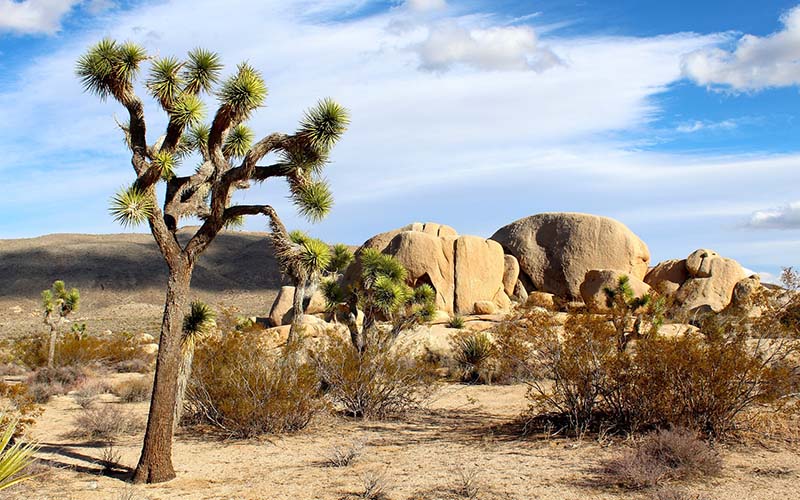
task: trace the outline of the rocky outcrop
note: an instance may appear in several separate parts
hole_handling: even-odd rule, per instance
[[[293,300],[295,286],[282,286],[271,308],[269,315],[269,322],[273,327],[290,324],[292,320]]]
[[[365,242],[360,249],[372,248],[393,256],[400,261],[408,271],[408,281],[410,286],[417,286],[424,283],[432,286],[436,292],[436,304],[438,309],[453,314],[478,314],[475,305],[479,302],[492,302],[496,310],[508,310],[511,302],[506,290],[506,281],[513,270],[507,270],[507,260],[502,248],[497,242],[474,236],[459,236],[453,228],[435,223],[414,223],[403,228],[376,235]],[[353,283],[361,270],[357,251],[356,259],[345,274],[345,283]],[[481,310],[489,309],[481,305]]]
[[[581,296],[584,302],[591,311],[606,312],[608,309],[606,289],[615,289],[618,285],[620,276],[627,275],[623,272],[612,270],[592,270],[587,272],[584,281],[580,287]],[[635,277],[628,276],[630,287],[633,292],[635,297],[641,297],[650,293],[650,286]]]
[[[707,311],[720,312],[730,304],[736,284],[746,278],[745,271],[739,263],[732,259],[726,258],[709,249],[697,249],[684,260],[671,260],[660,263],[651,270],[645,278],[645,282],[661,293],[674,297],[676,311],[692,313]]]
[[[588,271],[596,269],[612,269],[641,280],[647,272],[650,257],[647,245],[623,224],[607,217],[576,213],[544,213],[523,218],[498,230],[491,238],[501,244],[506,251],[518,260],[522,277],[529,289],[547,292],[569,300],[580,299],[580,287]]]
[[[519,264],[516,258],[511,255],[504,255],[504,269],[503,280],[504,290],[507,296],[514,297],[516,285],[518,281],[520,269],[519,268]]]

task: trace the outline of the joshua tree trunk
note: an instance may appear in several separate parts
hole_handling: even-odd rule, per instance
[[[57,337],[57,323],[53,321],[53,319],[49,313],[45,321],[50,328],[49,348],[48,353],[48,359],[47,364],[48,368],[52,368],[54,365],[54,361],[55,349]]]
[[[142,454],[133,477],[135,483],[148,483],[168,481],[174,478],[175,474],[172,462],[172,446],[179,366],[181,362],[181,345],[183,312],[187,302],[192,270],[193,265],[181,259],[180,263],[171,265],[159,345],[155,378]]]
[[[301,279],[296,283],[293,298],[293,309],[292,322],[288,336],[287,343],[292,344],[296,339],[299,329],[299,322],[301,317],[304,313],[303,306],[305,295],[306,286],[305,279]]]
[[[192,366],[195,349],[195,342],[193,338],[188,338],[183,341],[182,349],[181,362],[179,369],[177,386],[176,401],[174,411],[173,434],[176,431],[182,417],[184,401],[189,379],[191,376]]]

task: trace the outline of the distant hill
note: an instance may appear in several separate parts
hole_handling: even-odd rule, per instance
[[[150,234],[110,234],[106,235],[54,234],[35,238],[0,240],[0,301],[4,304],[21,303],[30,308],[37,301],[41,292],[57,279],[62,279],[70,286],[78,287],[81,292],[83,309],[89,311],[114,305],[136,303],[161,305],[167,278],[167,268]],[[200,258],[194,271],[191,294],[215,301],[243,294],[251,298],[264,295],[264,302],[269,301],[281,284],[281,276],[266,234],[228,231],[221,233]],[[189,231],[184,231],[178,236],[184,240],[189,237]]]

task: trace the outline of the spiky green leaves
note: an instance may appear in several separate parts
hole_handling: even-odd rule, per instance
[[[371,289],[382,275],[394,282],[405,282],[407,275],[407,271],[403,265],[396,259],[390,255],[386,255],[375,249],[368,248],[363,250],[360,255],[362,269],[361,276],[364,289]]]
[[[313,180],[296,186],[292,186],[292,199],[299,213],[304,217],[313,222],[317,222],[323,219],[330,211],[334,203],[333,196],[326,181],[322,180]]]
[[[182,91],[183,81],[181,74],[183,63],[176,58],[172,57],[165,57],[153,61],[149,77],[145,85],[152,96],[159,101],[164,109],[169,109]]]
[[[313,148],[320,151],[328,151],[340,138],[349,124],[349,112],[343,107],[328,97],[319,101],[316,106],[307,111],[301,123],[298,135],[305,137]]]
[[[329,310],[344,302],[347,298],[343,287],[334,279],[325,279],[320,284],[320,288],[322,293],[325,298],[327,306]]]
[[[244,157],[251,147],[254,139],[255,135],[245,124],[238,124],[230,131],[223,145],[223,153],[226,158],[239,158]]]
[[[350,264],[354,258],[353,254],[347,246],[340,243],[333,245],[331,259],[327,269],[328,273],[342,273]]]
[[[171,107],[167,110],[169,114],[179,126],[193,126],[199,123],[203,118],[205,114],[205,106],[202,100],[196,94],[180,94],[173,102]]]
[[[372,287],[371,294],[371,305],[379,310],[387,316],[395,312],[402,306],[407,303],[413,292],[405,283],[395,281],[384,275],[380,275],[376,279]]]
[[[160,151],[154,155],[151,165],[159,171],[162,179],[167,181],[174,177],[178,162],[175,156],[165,151]]]
[[[189,338],[193,338],[198,335],[211,333],[216,326],[216,315],[212,309],[206,304],[200,301],[193,301],[190,306],[190,311],[184,316],[183,325],[183,336],[184,342]]]
[[[241,121],[249,117],[250,113],[262,105],[267,97],[267,87],[260,73],[247,63],[243,63],[238,66],[238,72],[223,83],[217,94],[220,101],[223,105],[228,107],[237,121]]]
[[[36,460],[35,454],[38,450],[38,446],[31,444],[24,444],[22,440],[17,440],[12,443],[18,422],[16,419],[6,422],[6,427],[0,436],[0,490],[3,490],[23,481],[30,479],[35,476],[25,474],[25,470]]]
[[[331,257],[330,247],[321,240],[314,238],[309,238],[301,243],[302,249],[299,256],[301,264],[307,271],[311,275],[319,275],[329,265]]]
[[[79,308],[80,300],[80,294],[77,288],[67,289],[63,281],[58,280],[53,283],[51,289],[43,291],[41,295],[42,299],[42,305],[45,313],[49,314],[57,311],[61,317],[65,317]]]
[[[152,195],[133,186],[121,190],[112,198],[109,210],[115,221],[126,227],[138,225],[147,221],[153,214],[155,210],[155,202]]]
[[[94,93],[104,100],[110,95],[118,99],[131,89],[132,81],[138,72],[141,62],[147,58],[145,51],[139,46],[129,42],[120,44],[110,39],[103,39],[91,48],[78,60],[76,72],[86,92]]]
[[[188,53],[188,61],[184,64],[183,80],[186,82],[184,92],[191,94],[197,94],[202,91],[206,92],[210,92],[213,84],[218,81],[222,67],[219,56],[215,53],[201,48],[197,48]]]

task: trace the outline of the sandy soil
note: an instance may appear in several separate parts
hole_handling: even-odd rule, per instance
[[[525,409],[524,386],[470,386],[447,384],[440,389],[428,409],[408,416],[401,421],[365,422],[326,416],[298,434],[262,440],[224,441],[182,432],[176,438],[174,459],[178,478],[166,484],[133,487],[120,479],[103,476],[97,463],[104,446],[79,442],[67,437],[80,410],[70,395],[54,398],[33,430],[33,436],[44,445],[39,457],[52,467],[43,476],[13,490],[10,499],[292,499],[342,499],[364,492],[364,476],[383,475],[388,499],[440,499],[463,498],[456,493],[462,473],[476,472],[480,499],[593,499],[648,498],[647,494],[598,487],[596,470],[602,460],[620,453],[625,443],[601,444],[594,440],[520,438],[514,420]],[[725,445],[721,447],[725,467],[723,476],[684,487],[701,498],[721,500],[747,499],[780,500],[800,497],[800,457],[797,450],[786,446]],[[324,465],[334,446],[346,446],[359,441],[365,443],[360,456],[351,466],[335,468]],[[123,466],[134,466],[138,457],[141,435],[123,439],[117,445]],[[147,403],[125,405],[145,418]],[[97,404],[121,404],[109,396]]]

